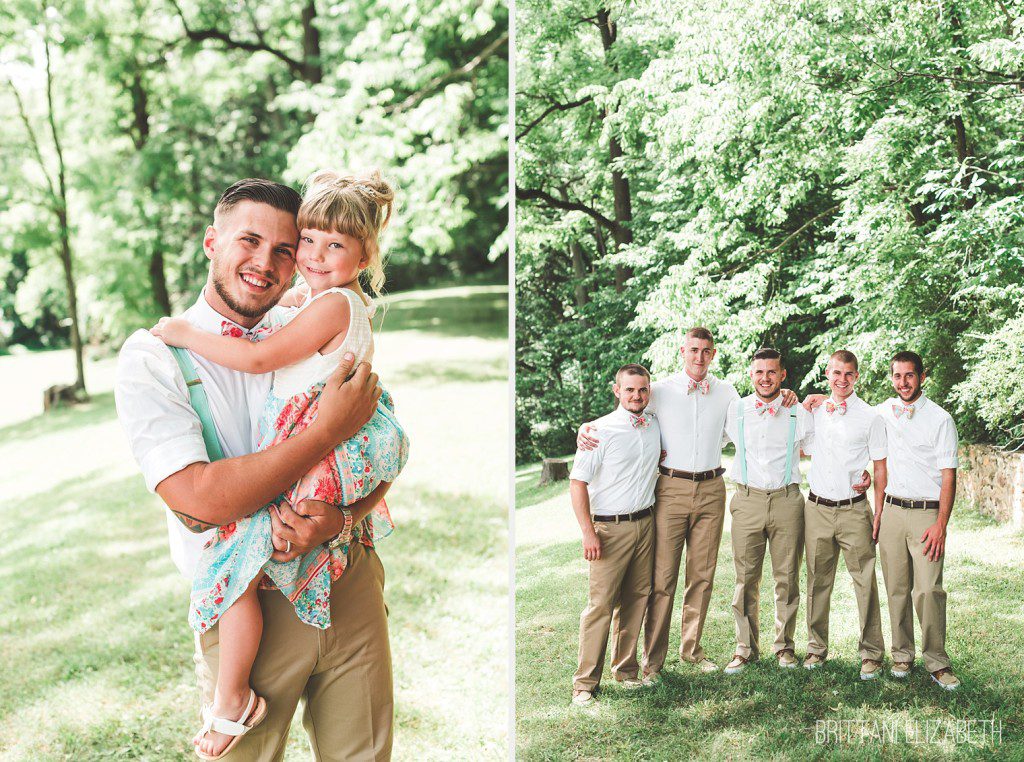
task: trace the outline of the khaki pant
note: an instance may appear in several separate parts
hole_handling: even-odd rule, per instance
[[[738,485],[730,504],[732,519],[731,534],[736,574],[736,586],[732,606],[736,625],[737,654],[752,660],[759,657],[759,591],[766,545],[771,557],[772,572],[775,583],[775,630],[774,653],[787,649],[794,649],[794,637],[799,600],[799,573],[804,541],[804,499],[797,485],[792,484],[787,487],[768,491]]]
[[[840,549],[854,585],[860,620],[859,654],[861,659],[882,660],[884,652],[875,568],[875,549],[872,537],[872,511],[868,500],[841,507],[827,507],[808,499],[804,510],[806,554],[808,574],[807,609],[808,653],[827,657],[830,603]]]
[[[937,519],[938,509],[906,509],[885,503],[879,533],[879,547],[882,571],[887,593],[892,635],[892,656],[894,661],[913,662],[915,653],[912,601],[922,630],[922,648],[925,667],[930,673],[951,666],[945,648],[946,622],[946,594],[942,585],[944,555],[934,562],[925,557],[921,538],[924,533]]]
[[[667,655],[670,626],[682,554],[685,547],[686,561],[681,626],[680,659],[692,662],[700,661],[705,655],[700,643],[711,595],[724,521],[726,488],[722,477],[699,482],[662,475],[658,477],[654,514],[654,554],[652,587],[644,623],[644,672],[649,674],[661,671]]]
[[[612,632],[612,673],[616,680],[636,679],[639,669],[636,653],[640,630],[651,586],[653,524],[651,516],[636,521],[626,522],[594,522],[595,530],[601,542],[601,559],[589,563],[589,601],[580,618],[580,638],[578,668],[574,678],[574,690],[594,691],[600,683],[610,628]]]
[[[376,553],[357,542],[351,545],[347,570],[331,587],[332,626],[324,631],[302,623],[287,598],[278,591],[259,591],[264,620],[263,635],[251,677],[251,687],[268,701],[268,715],[257,728],[245,735],[225,759],[241,762],[283,760],[290,723],[300,698],[304,700],[303,722],[316,760],[389,760],[391,754],[393,710],[391,665],[386,612],[383,596],[384,570]],[[196,636],[196,671],[204,703],[212,702],[219,657],[218,627]]]

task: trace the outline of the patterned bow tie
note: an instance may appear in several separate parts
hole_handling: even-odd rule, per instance
[[[230,336],[236,338],[246,338],[252,341],[258,341],[264,339],[273,332],[273,326],[268,323],[249,331],[246,331],[237,325],[227,320],[223,320],[221,326],[221,335]]]
[[[709,390],[709,382],[705,379],[698,382],[691,378],[688,381],[688,394],[692,393],[695,389],[699,389],[702,395],[706,395]]]
[[[837,412],[840,416],[845,415],[847,409],[847,404],[845,401],[836,405],[831,399],[825,402],[825,410],[830,415]]]
[[[636,429],[650,427],[651,419],[649,415],[640,415],[630,414],[631,426]]]
[[[893,404],[892,407],[894,415],[898,419],[905,414],[908,419],[912,419],[915,411],[915,407],[913,404],[907,405],[903,405]]]
[[[778,406],[773,406],[769,403],[766,403],[759,399],[755,402],[754,411],[762,416],[766,413],[770,416],[774,417],[778,412]]]

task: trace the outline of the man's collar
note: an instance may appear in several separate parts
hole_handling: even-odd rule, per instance
[[[857,395],[855,391],[843,400],[845,401],[848,407],[859,401],[859,397]],[[834,394],[830,394],[826,401],[830,401],[837,405],[842,404],[843,403],[835,398]]]
[[[256,325],[250,329],[240,325],[216,311],[207,300],[204,287],[196,301],[189,311],[189,319],[192,324],[204,331],[211,333],[221,333],[224,322],[236,327],[246,334],[252,334],[267,323],[269,315],[269,310]]]
[[[613,414],[622,419],[627,420],[634,416],[641,416],[645,415],[652,416],[653,413],[648,412],[646,408],[639,413],[632,413],[624,408],[620,402]]]

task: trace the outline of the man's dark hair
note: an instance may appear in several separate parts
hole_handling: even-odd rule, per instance
[[[300,194],[288,186],[269,180],[254,178],[247,178],[234,183],[223,192],[214,210],[214,219],[228,212],[241,202],[248,201],[265,204],[296,217],[302,201]]]
[[[924,369],[923,360],[919,354],[911,351],[901,351],[894,355],[890,362],[890,372],[892,372],[893,366],[896,362],[908,362],[913,364],[916,372],[919,376],[924,374]]]
[[[756,350],[751,360],[778,360],[781,369],[784,365],[781,354],[778,350],[771,348],[764,347]]]
[[[709,329],[701,326],[697,326],[689,329],[684,336],[684,342],[686,338],[694,338],[700,340],[705,340],[714,344],[713,336]]]
[[[858,360],[855,354],[847,350],[837,350],[830,356],[830,360],[834,360],[841,363],[848,364],[854,364],[855,370],[859,371],[859,365]]]
[[[650,380],[650,373],[644,366],[633,363],[632,363],[621,366],[616,372],[615,377],[615,382],[617,385],[622,374],[631,374],[643,376]]]

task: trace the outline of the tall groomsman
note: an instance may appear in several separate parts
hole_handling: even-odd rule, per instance
[[[700,642],[710,601],[724,521],[726,491],[720,457],[728,407],[739,396],[733,385],[708,373],[716,352],[711,332],[700,326],[687,332],[681,349],[685,371],[653,383],[651,409],[657,414],[661,428],[663,457],[656,489],[654,557],[652,588],[644,624],[644,673],[649,676],[658,675],[666,660],[675,594],[684,547],[686,555],[681,626],[680,658],[710,673],[719,667],[706,656]]]
[[[869,460],[873,461],[875,509],[880,514],[886,485],[886,426],[876,410],[858,397],[854,389],[859,377],[857,357],[849,351],[841,350],[831,355],[826,368],[826,378],[832,394],[812,412],[814,436],[807,450],[811,458],[808,480],[810,489],[804,512],[808,584],[807,602],[808,654],[803,667],[814,670],[825,661],[828,651],[830,602],[840,549],[853,582],[860,616],[859,652],[862,662],[860,676],[863,681],[880,675],[884,651],[876,577],[872,510],[865,494],[854,489],[861,483],[862,470]]]
[[[912,351],[896,353],[891,362],[891,379],[897,395],[879,406],[888,436],[888,480],[882,513],[874,519],[888,601],[892,633],[892,676],[903,679],[910,673],[915,655],[912,602],[921,627],[924,665],[940,688],[953,691],[961,684],[950,669],[950,661],[945,649],[946,621],[946,595],[942,583],[946,529],[955,499],[958,435],[952,416],[922,394],[921,386],[926,376],[922,358]]]
[[[780,389],[786,374],[780,353],[773,349],[760,349],[753,356],[750,375],[756,393],[730,403],[725,431],[736,446],[736,455],[730,474],[737,487],[730,506],[732,517],[731,533],[736,575],[736,585],[733,603],[737,642],[735,654],[725,670],[726,674],[738,673],[759,656],[759,589],[766,546],[770,554],[775,587],[775,640],[773,648],[780,667],[793,668],[797,665],[793,639],[799,602],[799,573],[804,541],[804,500],[799,488],[800,481],[799,460],[801,448],[809,446],[813,430],[812,417],[800,406],[782,407]]]
[[[613,389],[620,406],[597,421],[602,437],[597,449],[577,451],[570,477],[570,494],[574,512],[582,530],[584,556],[589,563],[589,601],[581,616],[578,666],[573,683],[573,703],[584,706],[592,703],[601,678],[610,628],[613,628],[612,673],[627,688],[641,687],[636,649],[651,583],[653,533],[652,510],[660,449],[660,425],[646,409],[650,399],[650,374],[643,366],[631,364],[618,369]]]

